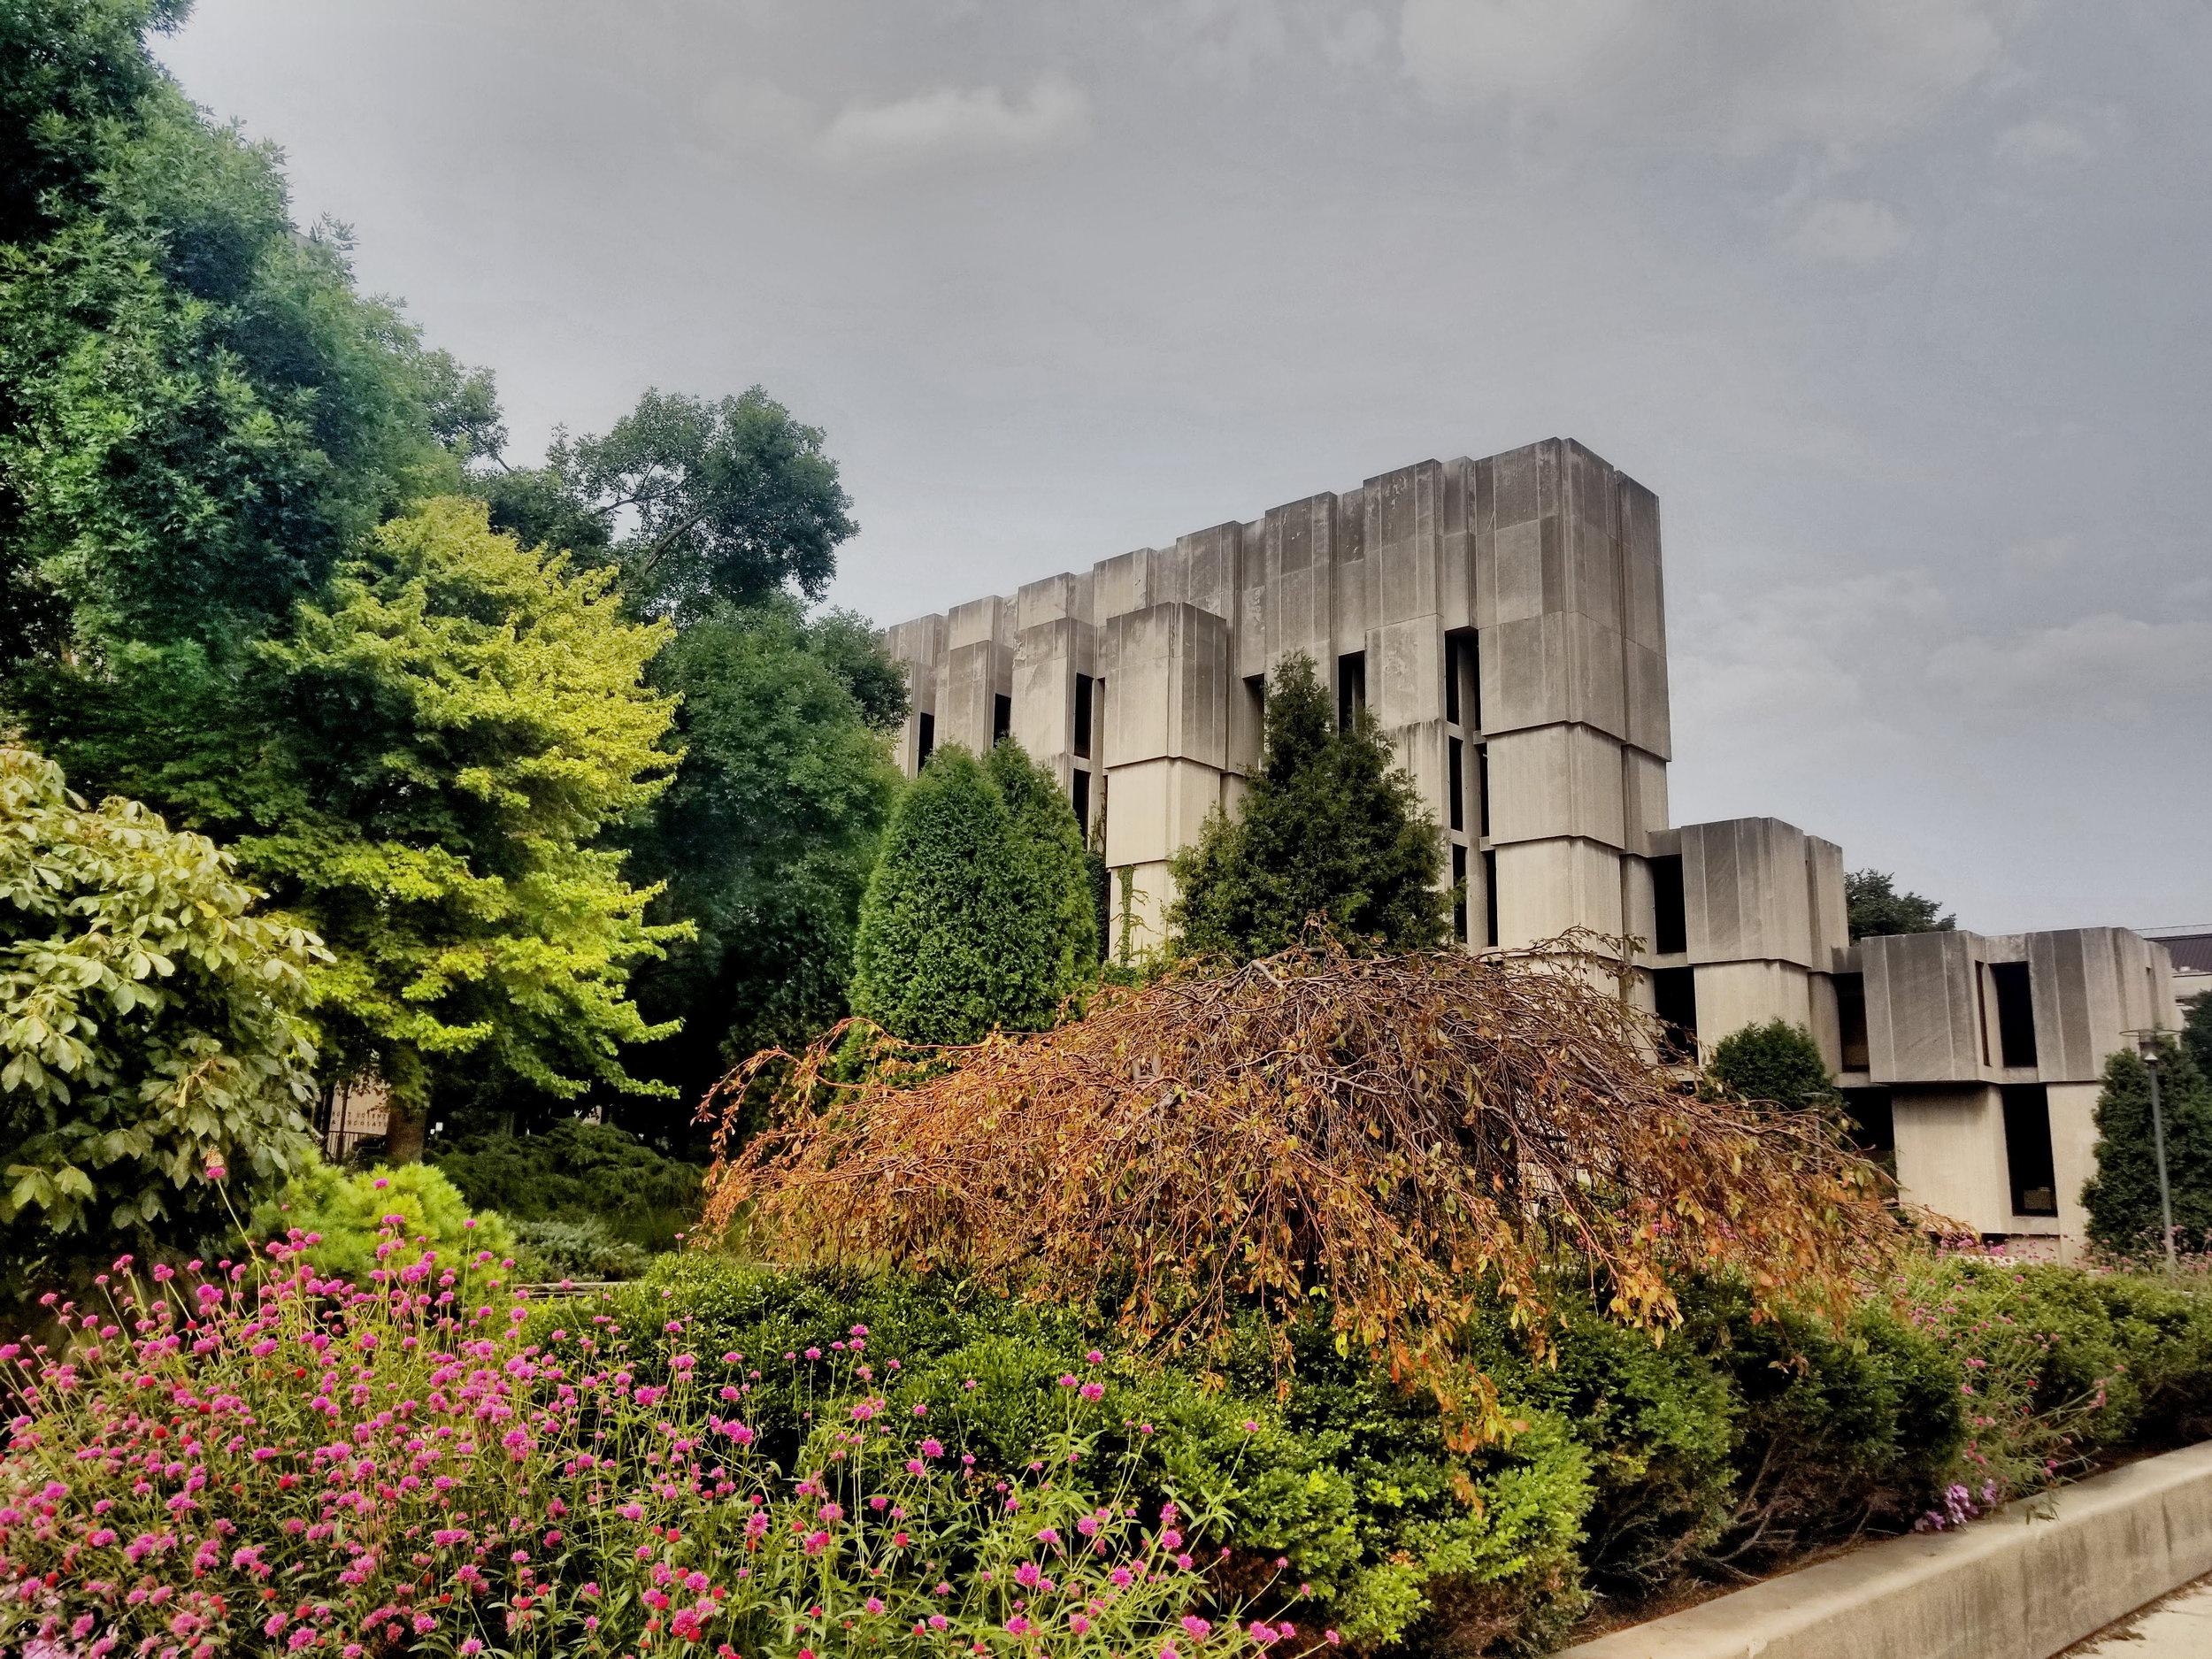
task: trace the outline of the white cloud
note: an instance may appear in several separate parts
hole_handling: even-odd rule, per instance
[[[1405,0],[1399,38],[1409,72],[1425,92],[1440,100],[1502,96],[1548,100],[1566,99],[1588,90],[1606,59],[1622,47],[1643,8],[1642,0]]]
[[[2132,719],[2176,711],[2185,703],[2212,694],[2212,620],[2190,620],[2154,623],[2105,612],[2059,627],[2025,631],[2004,636],[1973,636],[1952,641],[1934,651],[1929,665],[1932,677],[1956,685],[1970,702],[2017,712],[2032,709],[2086,710],[2111,718]]]
[[[2094,159],[2100,146],[2076,122],[2046,116],[2013,126],[1999,134],[1993,147],[1996,158],[2016,166],[2030,167]]]
[[[1901,250],[1910,239],[1909,230],[1895,211],[1882,202],[1869,200],[1828,200],[1814,205],[1788,241],[1793,250],[1805,257],[1868,265],[1885,260]]]
[[[1010,97],[998,87],[933,88],[903,99],[879,104],[849,104],[825,123],[815,104],[764,80],[732,76],[714,83],[699,103],[703,127],[724,146],[750,152],[781,155],[848,173],[884,173],[964,160],[1024,157],[1079,143],[1089,134],[1090,104],[1082,89],[1063,73],[1049,72],[1038,77],[1025,96]]]
[[[1080,143],[1089,134],[1090,104],[1083,90],[1064,74],[1051,71],[1037,78],[1025,96],[1012,100],[1000,88],[940,88],[887,104],[846,106],[828,124],[815,144],[816,154],[829,165],[856,171],[896,170],[955,159],[1021,157]]]
[[[1824,0],[1818,5],[1775,5],[1771,0],[1405,0],[1399,38],[1408,75],[1437,103],[1498,102],[1597,137],[1629,138],[1668,145],[1692,143],[1750,154],[1787,142],[1809,142],[1845,152],[1896,137],[1937,113],[1997,65],[2003,53],[2001,25],[2020,0]]]

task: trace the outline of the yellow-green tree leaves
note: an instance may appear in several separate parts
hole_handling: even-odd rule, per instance
[[[263,648],[275,672],[282,733],[268,746],[240,859],[320,929],[335,956],[314,975],[336,1068],[380,1074],[394,1095],[394,1156],[407,1156],[436,1071],[573,1099],[596,1081],[618,1090],[646,1089],[623,1070],[621,1047],[658,1034],[626,996],[629,968],[689,926],[649,925],[644,910],[653,892],[624,880],[621,853],[593,844],[601,830],[656,796],[675,757],[659,748],[676,702],[645,685],[644,668],[668,637],[668,626],[625,620],[610,570],[583,571],[489,529],[482,503],[441,497],[377,530],[365,557],[342,572],[327,604],[303,608],[290,640]]]

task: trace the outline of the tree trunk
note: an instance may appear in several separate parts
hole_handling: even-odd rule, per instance
[[[395,1165],[421,1162],[427,1127],[426,1108],[406,1104],[395,1098],[388,1102],[387,1161]]]

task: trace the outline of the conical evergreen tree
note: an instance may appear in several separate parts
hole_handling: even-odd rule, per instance
[[[2149,1075],[2144,1060],[2132,1050],[2122,1050],[2108,1062],[2095,1112],[2097,1173],[2085,1186],[2082,1195],[2092,1239],[2109,1249],[2131,1252],[2160,1248],[2162,1220],[2150,1108]],[[2212,1087],[2187,1048],[2166,1034],[2158,1041],[2160,1101],[2175,1227],[2180,1248],[2204,1248],[2212,1238]]]
[[[1032,762],[1024,749],[1010,736],[997,742],[985,765],[1008,808],[1016,845],[1038,903],[1048,912],[1055,949],[1054,984],[1057,1001],[1074,995],[1094,976],[1099,953],[1095,898],[1081,827],[1051,772]]]
[[[1450,894],[1442,885],[1442,838],[1373,716],[1363,707],[1342,733],[1310,657],[1285,657],[1274,672],[1266,695],[1264,762],[1233,820],[1218,811],[1210,818],[1198,841],[1172,861],[1178,893],[1168,919],[1181,949],[1222,952],[1242,960],[1271,953],[1298,939],[1309,918],[1318,915],[1341,931],[1401,950],[1434,947],[1448,938]]]
[[[1079,831],[1052,780],[1009,740],[983,763],[956,745],[939,749],[895,807],[859,915],[850,998],[853,1010],[908,1042],[953,1044],[978,1041],[994,1029],[1028,1031],[1049,1027],[1096,960],[1095,926]]]

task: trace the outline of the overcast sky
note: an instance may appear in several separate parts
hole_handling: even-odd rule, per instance
[[[1674,691],[1676,822],[1771,813],[1949,902],[1973,928],[2212,921],[2212,10],[2194,0],[203,0],[163,54],[194,98],[286,149],[299,214],[351,224],[364,285],[403,298],[433,342],[496,372],[521,460],[556,426],[602,431],[649,386],[718,396],[758,382],[827,434],[864,529],[844,552],[834,598],[887,623],[1428,457],[1488,454],[1553,434],[1578,437],[1661,496]]]

